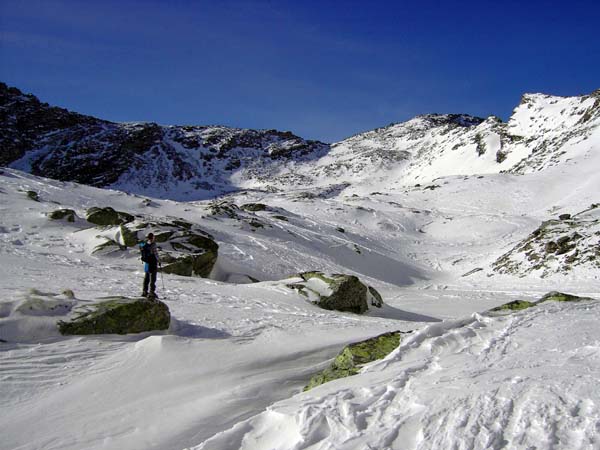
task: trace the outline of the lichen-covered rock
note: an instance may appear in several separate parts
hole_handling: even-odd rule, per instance
[[[597,242],[600,234],[600,209],[597,204],[592,204],[589,208],[571,216],[567,219],[562,215],[562,219],[545,221],[527,237],[493,263],[492,268],[495,273],[517,275],[522,277],[532,274],[545,278],[554,274],[566,274],[577,266],[590,269],[600,269],[600,247]]]
[[[544,302],[550,301],[567,302],[573,302],[595,300],[588,297],[582,297],[570,294],[563,293],[555,291],[553,291],[544,295],[541,299],[532,302],[523,300],[517,300],[501,305],[490,310],[490,312],[502,312],[502,313],[522,310],[536,306]]]
[[[549,301],[569,302],[588,301],[593,299],[589,297],[582,297],[570,294],[563,293],[554,291],[548,293],[541,298],[538,303]]]
[[[74,210],[70,209],[58,209],[48,214],[48,218],[52,220],[63,220],[69,222],[75,222],[77,216]]]
[[[133,247],[137,245],[140,241],[138,238],[138,230],[133,230],[123,225],[120,225],[120,231],[121,239],[126,247]]]
[[[175,274],[185,276],[193,276],[208,277],[216,262],[218,255],[218,245],[211,236],[190,222],[176,219],[168,222],[154,223],[144,223],[135,227],[136,237],[138,231],[142,231],[145,236],[151,232],[155,235],[160,248],[159,252],[163,273]],[[130,228],[129,224],[126,228]]]
[[[523,300],[515,300],[497,307],[490,310],[494,312],[505,311],[514,311],[526,309],[535,306],[537,302],[531,302]]]
[[[125,251],[127,248],[119,243],[113,239],[108,238],[103,236],[103,242],[95,246],[92,252],[93,255],[107,255],[117,251]]]
[[[346,346],[336,357],[330,367],[326,369],[322,372],[312,377],[309,383],[304,389],[306,391],[329,381],[354,375],[358,373],[363,365],[376,360],[384,358],[386,356],[399,346],[403,332],[397,331],[383,334],[370,339]]]
[[[68,335],[115,334],[136,333],[168,329],[170,322],[170,313],[168,307],[160,301],[142,298],[108,297],[103,301],[86,306],[75,311],[78,315],[69,321],[58,321],[58,327],[61,334]]]
[[[217,258],[217,254],[212,251],[205,251],[207,252],[197,255],[192,255],[179,258],[172,262],[162,267],[162,271],[166,273],[175,274],[185,276],[193,276],[208,277],[213,268]]]
[[[40,201],[38,193],[34,191],[29,190],[26,194],[27,194],[28,198],[34,201],[38,202]]]
[[[121,211],[117,211],[110,207],[92,207],[87,212],[87,221],[94,224],[102,226],[119,225],[128,223],[134,221],[134,216]]]
[[[317,271],[311,272],[305,272],[298,275],[299,280],[288,284],[288,287],[297,290],[315,304],[322,308],[329,310],[334,310],[361,314],[367,311],[370,305],[380,308],[383,304],[383,300],[380,294],[373,288],[362,283],[356,276],[343,274],[327,274]]]
[[[139,243],[151,233],[155,235],[163,272],[185,276],[196,276],[207,277],[210,273],[217,260],[219,246],[213,239],[211,235],[205,232],[196,225],[182,219],[174,218],[158,222],[150,221],[147,217],[131,216],[125,213],[115,211],[110,208],[109,214],[113,217],[109,220],[101,220],[102,224],[115,220],[115,213],[120,215],[121,219],[125,218],[128,222],[112,226],[105,226],[97,237],[98,241],[92,253],[99,256],[108,255],[129,251],[129,253],[139,258]]]

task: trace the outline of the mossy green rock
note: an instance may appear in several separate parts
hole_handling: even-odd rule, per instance
[[[114,240],[108,238],[104,238],[105,240],[104,242],[96,246],[92,252],[93,255],[101,254],[101,255],[105,254],[109,254],[119,250],[125,250],[126,248],[122,246]]]
[[[492,312],[509,312],[522,310],[536,306],[543,302],[549,301],[568,302],[574,302],[591,300],[595,300],[588,297],[581,297],[574,295],[553,291],[546,294],[539,300],[532,302],[521,300],[517,300],[501,305],[490,310]]]
[[[76,218],[76,214],[74,210],[70,209],[60,209],[52,212],[48,215],[49,219],[54,220],[65,220],[68,222],[75,222]]]
[[[60,333],[64,335],[118,334],[136,333],[168,329],[170,322],[170,313],[168,308],[163,302],[143,298],[109,297],[104,301],[87,306],[79,315],[70,321],[60,321],[58,325]]]
[[[121,235],[123,242],[126,247],[133,247],[137,245],[140,241],[138,238],[138,231],[131,230],[127,227],[123,225],[120,225],[120,229]]]
[[[399,331],[386,333],[370,339],[349,345],[340,352],[334,360],[330,367],[324,370],[323,372],[312,377],[309,383],[304,389],[306,391],[329,381],[354,375],[359,373],[361,366],[370,362],[384,358],[386,356],[399,346],[401,339],[402,332]]]
[[[300,273],[298,276],[307,282],[313,278],[317,278],[326,283],[331,293],[328,295],[324,295],[311,288],[308,283],[300,283],[288,285],[290,287],[296,289],[309,298],[313,297],[315,304],[324,309],[361,314],[367,311],[370,304],[377,307],[381,307],[383,303],[381,296],[375,289],[362,283],[357,276],[342,274],[326,274],[316,271]]]
[[[128,223],[134,220],[134,216],[121,211],[117,211],[110,207],[98,208],[100,207],[92,207],[87,212],[87,220],[96,225],[102,226],[119,225]]]
[[[217,259],[219,246],[212,238],[212,236],[202,230],[195,225],[180,219],[167,222],[154,223],[146,221],[143,228],[126,226],[121,228],[134,228],[146,236],[151,232],[156,236],[156,240],[159,244],[159,253],[162,265],[162,272],[184,276],[193,276],[208,277]]]
[[[164,265],[161,270],[165,273],[174,274],[185,276],[193,276],[208,277],[217,259],[217,253],[210,250],[200,254],[194,254],[175,259],[174,261]]]
[[[514,311],[526,309],[535,306],[537,302],[531,302],[523,300],[517,300],[510,302],[494,308],[490,311]]]
[[[40,201],[39,196],[37,192],[33,191],[29,190],[31,191],[27,191],[27,194],[28,198],[34,201],[38,202]]]
[[[552,291],[541,298],[538,303],[549,301],[570,302],[574,302],[592,300],[594,299],[587,297],[581,297],[574,295],[559,292],[555,291]]]

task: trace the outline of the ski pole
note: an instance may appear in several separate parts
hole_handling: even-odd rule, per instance
[[[162,264],[160,264],[161,281],[162,282],[163,292],[166,292],[164,282],[164,278],[162,268]]]

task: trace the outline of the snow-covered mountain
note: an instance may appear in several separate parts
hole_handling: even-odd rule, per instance
[[[329,147],[323,143],[304,140],[290,133],[273,130],[258,130],[238,129],[219,126],[162,126],[152,123],[114,123],[74,113],[42,103],[34,95],[25,95],[17,89],[0,83],[0,165],[7,165],[38,175],[61,180],[74,181],[100,187],[109,187],[166,198],[195,199],[209,197],[237,189],[235,174],[241,170],[248,176],[263,180],[271,173],[279,172],[282,165],[289,161],[300,162],[318,158],[327,152]]]
[[[162,126],[151,123],[113,123],[42,104],[37,98],[1,84],[0,89],[0,164],[52,178],[124,190],[132,193],[182,200],[200,199],[243,189],[284,190],[299,188],[356,185],[406,186],[427,183],[444,176],[500,173],[504,172],[521,174],[542,170],[586,153],[597,141],[600,131],[600,90],[586,96],[565,98],[538,94],[525,94],[507,124],[496,117],[483,119],[465,115],[426,115],[354,136],[333,145],[304,140],[287,131],[238,129],[218,126]]]

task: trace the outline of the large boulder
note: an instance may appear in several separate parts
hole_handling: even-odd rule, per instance
[[[124,212],[115,210],[111,207],[92,207],[87,212],[87,221],[96,225],[104,226],[119,225],[131,222],[134,220],[134,216]]]
[[[119,254],[128,250],[139,257],[138,244],[150,233],[154,234],[158,246],[163,272],[185,276],[193,276],[208,277],[216,262],[218,254],[218,245],[211,236],[196,225],[181,219],[173,218],[162,221],[148,221],[145,217],[135,216],[132,220],[113,227],[102,227],[102,233],[97,236],[98,241],[92,253],[99,256]],[[126,213],[114,211],[121,215]]]
[[[57,220],[71,222],[71,223],[76,222],[77,216],[74,210],[70,209],[60,209],[53,211],[48,214],[48,218],[52,220]]]
[[[64,335],[116,334],[136,333],[168,329],[170,322],[170,313],[168,307],[160,301],[142,298],[108,297],[102,301],[74,310],[78,315],[69,321],[58,321],[59,332]]]
[[[403,333],[399,331],[394,332],[390,332],[356,343],[346,346],[336,357],[331,365],[322,372],[312,377],[309,383],[304,389],[306,391],[329,381],[354,375],[360,372],[361,367],[368,363],[385,357],[399,346]]]
[[[151,232],[155,234],[157,243],[160,248],[159,252],[161,260],[163,272],[185,276],[193,276],[208,277],[216,262],[218,254],[218,245],[210,235],[191,223],[181,220],[174,220],[170,222],[154,223],[144,223],[137,226],[137,230],[143,230],[144,236]]]
[[[356,276],[343,274],[327,274],[317,271],[300,273],[291,283],[288,283],[288,287],[297,290],[315,304],[324,309],[362,314],[368,310],[370,306],[381,307],[383,304],[383,300],[380,294],[374,288],[363,283]]]

